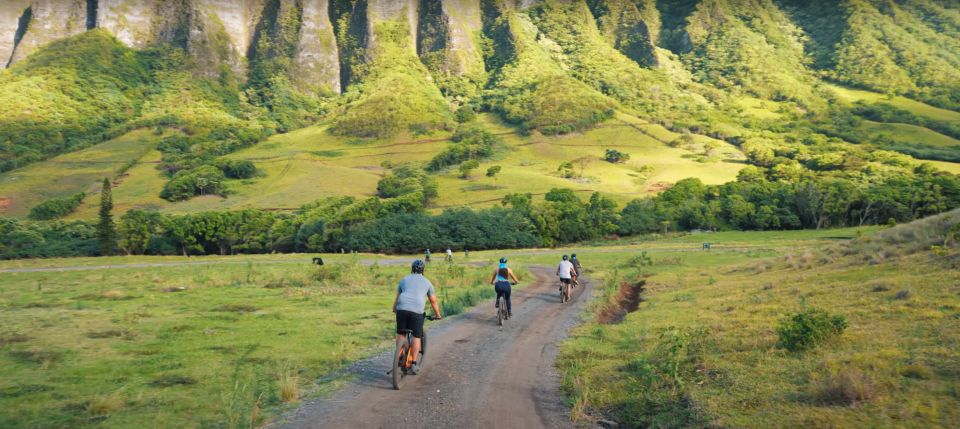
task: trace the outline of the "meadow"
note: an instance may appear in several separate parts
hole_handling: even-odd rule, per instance
[[[99,427],[141,427],[146,421],[159,427],[259,427],[270,415],[301,400],[333,389],[345,379],[336,371],[349,362],[389,347],[393,322],[390,308],[398,279],[407,272],[407,258],[399,265],[390,265],[391,259],[367,255],[324,255],[327,264],[322,272],[310,264],[310,254],[295,257],[205,258],[102,258],[86,260],[61,259],[22,264],[4,263],[2,269],[102,265],[164,264],[152,267],[134,266],[54,272],[7,272],[0,275],[0,351],[0,426],[8,428]],[[436,264],[429,269],[446,314],[451,315],[493,295],[484,281],[487,267]]]
[[[681,147],[671,147],[666,144],[681,136],[660,126],[623,114],[593,130],[562,136],[522,135],[492,115],[486,114],[479,119],[485,128],[501,136],[505,143],[492,159],[481,162],[479,168],[465,181],[452,169],[437,174],[440,195],[434,204],[435,209],[458,206],[485,207],[497,205],[507,193],[526,192],[541,195],[556,187],[571,187],[582,193],[601,191],[622,203],[638,196],[658,192],[666,184],[691,176],[700,178],[707,184],[719,184],[734,180],[743,163],[743,156],[733,145],[700,135]],[[229,155],[228,159],[253,161],[263,173],[260,177],[230,182],[230,194],[226,198],[210,195],[175,203],[158,198],[166,179],[156,167],[160,152],[149,152],[119,180],[113,192],[116,210],[121,213],[132,208],[151,209],[174,213],[251,208],[274,209],[293,209],[320,198],[335,196],[373,196],[378,182],[388,171],[382,164],[425,163],[449,145],[450,132],[439,131],[423,136],[404,135],[396,138],[373,140],[331,135],[323,124],[275,136],[263,142]],[[603,161],[604,151],[609,148],[629,153],[632,159],[620,165]],[[98,200],[88,197],[73,218],[90,218],[96,214]],[[563,162],[574,162],[576,178],[563,178],[556,170]],[[484,172],[494,164],[502,167],[501,173],[491,179]],[[578,158],[584,158],[582,169]]]
[[[954,427],[960,419],[960,369],[958,355],[960,348],[960,276],[956,237],[950,239],[949,229],[960,221],[957,211],[883,231],[835,230],[835,243],[794,241],[792,246],[775,251],[734,253],[721,256],[713,252],[641,255],[629,260],[605,260],[600,269],[604,292],[570,340],[563,345],[558,365],[565,373],[564,383],[576,421],[592,421],[604,415],[631,427]],[[841,334],[807,350],[788,351],[778,331],[797,313],[812,314],[815,308],[843,318],[848,326]]]

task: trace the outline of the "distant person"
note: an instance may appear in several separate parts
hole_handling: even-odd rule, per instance
[[[445,258],[447,262],[452,262],[453,260],[453,253],[451,249],[447,247],[446,252],[446,256]]]
[[[512,317],[512,307],[510,298],[511,294],[511,285],[519,282],[513,271],[507,265],[507,258],[503,257],[499,260],[499,264],[492,277],[490,283],[495,286],[495,290],[497,295],[496,306],[499,309],[500,302],[500,298],[503,297],[507,308],[508,317]]]
[[[568,255],[563,255],[562,260],[558,266],[557,274],[561,282],[560,291],[564,293],[569,299],[569,290],[573,281],[576,277],[576,272],[573,265],[569,260]]]
[[[399,283],[397,290],[398,292],[392,309],[396,314],[396,323],[397,341],[401,342],[407,340],[403,330],[412,330],[414,340],[411,352],[414,357],[418,356],[421,346],[421,341],[425,316],[424,311],[426,300],[429,299],[436,320],[442,319],[434,287],[430,281],[424,276],[425,262],[420,260],[415,260],[411,266],[411,273],[403,278]],[[411,366],[409,373],[415,375],[419,369],[415,361]]]
[[[427,263],[431,262],[431,253],[429,249],[430,248],[426,249],[424,254],[425,258],[425,262]]]
[[[581,263],[576,254],[571,254],[570,261],[574,268],[576,274],[573,283],[574,287],[579,286],[579,279],[581,275],[582,269]]]

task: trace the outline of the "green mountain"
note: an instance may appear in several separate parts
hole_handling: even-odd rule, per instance
[[[533,1],[487,0],[246,0],[241,2],[132,0],[69,1],[25,0],[0,4],[0,92],[0,215],[25,217],[34,206],[68,200],[82,191],[87,196],[70,216],[83,219],[95,214],[98,176],[114,177],[114,199],[117,210],[145,209],[173,213],[254,208],[288,211],[333,196],[377,201],[404,212],[438,212],[448,208],[497,206],[509,195],[530,193],[535,201],[556,187],[604,194],[622,206],[651,197],[688,177],[713,187],[731,182],[753,207],[752,221],[730,221],[730,210],[708,200],[695,218],[719,221],[681,222],[665,213],[674,227],[739,227],[764,228],[881,223],[960,206],[955,173],[960,170],[960,6],[948,1],[639,0]],[[843,200],[844,214],[829,222],[807,222],[796,190],[780,199],[757,196],[756,182],[793,185],[835,183],[866,191],[906,183],[939,192],[943,199],[877,214],[871,202]],[[407,194],[382,191],[382,180],[399,169],[427,169],[388,180],[411,181],[409,204],[392,201]],[[802,220],[759,221],[759,210],[773,200]]]

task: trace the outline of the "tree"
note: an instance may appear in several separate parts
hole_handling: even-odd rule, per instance
[[[572,162],[564,162],[559,166],[557,170],[562,178],[573,178],[574,176],[573,166]]]
[[[460,164],[459,168],[460,174],[460,178],[465,179],[469,178],[471,172],[480,166],[478,160],[469,160]]]
[[[493,178],[500,172],[502,167],[498,165],[494,165],[496,166],[492,166],[487,169],[486,176],[489,177]]]
[[[111,184],[108,178],[104,178],[102,183],[101,200],[99,214],[99,222],[97,226],[97,234],[101,255],[110,255],[115,253],[116,245],[116,232],[114,223],[112,217],[112,207],[113,209]]]
[[[589,156],[584,156],[573,160],[576,162],[580,169],[580,175],[582,178],[585,168],[592,162],[593,158]]]
[[[615,149],[606,149],[605,153],[604,160],[611,163],[621,163],[625,162],[630,159],[630,154],[622,152]]]

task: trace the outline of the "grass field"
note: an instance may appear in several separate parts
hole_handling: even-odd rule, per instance
[[[306,394],[314,395],[334,388],[341,380],[332,373],[344,364],[388,345],[394,317],[389,311],[398,279],[407,271],[406,266],[362,266],[356,256],[327,255],[327,272],[320,278],[307,255],[280,257],[266,256],[237,258],[191,258],[210,265],[117,268],[58,272],[4,273],[0,277],[0,428],[88,427],[142,427],[145,423],[158,427],[258,427],[266,416]],[[430,273],[448,315],[493,294],[484,284],[486,268],[436,265]],[[23,263],[29,267],[184,262],[182,258],[116,258],[80,260],[65,259]],[[10,262],[0,270],[24,266]]]
[[[494,159],[483,162],[469,179],[460,179],[454,170],[437,173],[440,195],[433,209],[457,206],[483,207],[497,204],[506,193],[527,191],[540,196],[555,187],[569,187],[584,193],[600,191],[623,203],[642,195],[660,191],[665,185],[687,177],[700,177],[705,183],[716,184],[734,180],[744,158],[736,148],[724,142],[696,135],[684,146],[673,148],[665,144],[680,136],[660,126],[622,115],[586,133],[552,137],[539,135],[523,136],[491,115],[481,115],[480,122],[489,130],[501,135],[506,144]],[[244,208],[291,209],[323,197],[343,195],[366,197],[375,195],[377,181],[388,171],[380,165],[385,161],[425,163],[449,145],[449,132],[439,132],[421,137],[405,136],[386,141],[340,137],[329,134],[324,126],[315,126],[280,135],[233,154],[228,158],[252,160],[263,171],[263,177],[228,183],[231,191],[229,197],[205,196],[178,203],[166,202],[158,197],[166,179],[155,167],[160,154],[152,151],[142,158],[144,162],[133,167],[112,191],[116,210],[121,213],[132,208],[153,209],[169,212],[188,212]],[[630,153],[632,159],[622,164],[611,164],[601,159],[607,147]],[[575,161],[577,178],[565,179],[556,172],[561,163],[586,157],[583,167]],[[96,216],[97,198],[88,198],[73,217],[88,218]],[[495,178],[485,177],[486,168],[501,165],[503,171]]]
[[[322,278],[308,262],[311,255],[263,255],[232,257],[121,257],[1,261],[0,270],[81,267],[74,271],[3,272],[0,281],[0,427],[135,427],[147,421],[167,427],[255,427],[302,398],[330,392],[344,381],[333,374],[346,363],[387,346],[392,322],[388,308],[396,281],[406,271],[404,265],[361,266],[360,259],[407,260],[411,257],[325,255],[330,271]],[[800,408],[808,422],[847,422],[862,416],[863,408],[798,406],[780,393],[808,382],[822,364],[836,365],[846,357],[899,370],[906,352],[935,370],[936,379],[903,381],[934,387],[905,408],[936,399],[930,409],[949,419],[955,415],[941,407],[954,403],[938,380],[957,380],[952,368],[935,366],[956,351],[952,316],[958,312],[956,293],[922,285],[921,276],[931,271],[925,261],[910,260],[911,265],[832,264],[820,274],[788,267],[805,260],[783,257],[838,245],[882,230],[875,227],[860,229],[674,234],[558,249],[471,252],[469,262],[491,262],[507,254],[516,268],[532,264],[555,265],[561,253],[577,252],[596,284],[618,284],[625,263],[645,251],[652,260],[645,302],[621,324],[600,326],[591,311],[587,322],[563,348],[561,368],[567,369],[567,386],[578,416],[627,407],[636,388],[622,368],[656,343],[657,333],[665,326],[708,326],[720,348],[709,362],[728,384],[710,383],[690,395],[730,427],[760,421],[740,401],[787,414]],[[797,357],[770,347],[771,326],[784,311],[797,308],[800,300],[842,311],[851,321],[852,330],[841,339],[842,348]],[[491,296],[484,283],[488,267],[435,265],[427,276],[445,288],[440,293],[448,313]],[[886,321],[878,331],[863,324],[880,309],[871,299],[906,316],[907,326]],[[861,293],[879,275],[890,275],[890,290],[879,294]],[[872,347],[892,334],[888,330],[903,330],[911,335],[874,353]],[[883,404],[896,403],[901,391],[883,385]],[[901,287],[912,291],[909,301],[890,300]],[[600,311],[609,300],[602,293],[593,308]],[[912,318],[939,323],[923,329]],[[955,273],[938,284],[960,281]],[[711,252],[700,250],[703,242],[711,242]],[[745,387],[755,384],[765,389],[756,392]],[[935,349],[930,341],[947,341]],[[943,333],[931,337],[935,326]],[[900,350],[890,358],[887,349]]]
[[[631,427],[955,427],[960,418],[960,273],[957,269],[957,242],[944,254],[930,251],[931,243],[943,243],[942,226],[960,222],[960,211],[941,217],[946,223],[909,224],[875,234],[836,230],[835,238],[864,236],[827,245],[821,241],[794,241],[792,248],[770,247],[770,251],[650,253],[649,263],[601,260],[605,292],[571,340],[562,346],[559,366],[567,372],[564,381],[576,418],[589,420],[606,414]],[[791,352],[778,346],[777,324],[790,313],[817,307],[845,317],[849,326],[841,336],[809,351]],[[759,235],[750,240],[756,245],[768,241]]]
[[[927,128],[913,125],[896,123],[880,123],[864,120],[860,128],[873,135],[883,134],[888,136],[899,143],[906,145],[916,145],[943,148],[960,149],[960,140],[938,133]]]
[[[63,155],[15,170],[0,175],[0,216],[25,216],[34,205],[47,199],[67,196],[80,192],[98,191],[101,182],[104,177],[114,178],[118,171],[126,165],[143,157],[160,138],[147,130],[137,130],[120,137],[89,148]]]
[[[920,116],[924,116],[931,119],[956,122],[960,122],[960,112],[935,107],[924,103],[900,96],[889,97],[883,94],[869,91],[856,89],[830,84],[823,84],[828,88],[834,92],[839,98],[850,102],[863,101],[869,103],[873,103],[882,102],[891,104],[898,108],[906,110]]]

